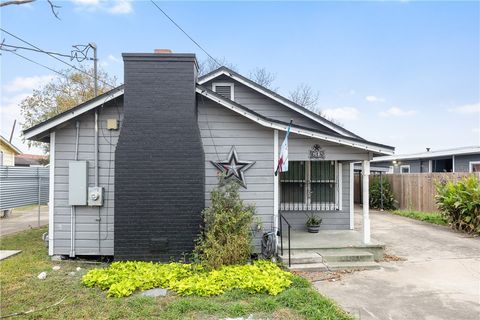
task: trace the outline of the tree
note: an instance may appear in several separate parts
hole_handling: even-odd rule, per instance
[[[303,83],[298,85],[295,90],[291,91],[289,94],[290,99],[297,104],[310,110],[315,111],[319,98],[319,92],[312,89],[312,87],[307,84]]]
[[[198,63],[199,66],[198,75],[201,76],[205,75],[217,69],[222,66],[225,66],[234,71],[237,71],[237,66],[229,62],[224,57],[222,58],[214,58],[216,59],[209,58]]]
[[[250,73],[249,78],[253,81],[264,87],[265,87],[273,91],[277,91],[279,89],[277,88],[273,88],[273,83],[276,78],[275,74],[268,71],[264,68],[261,68],[257,67],[251,72]]]
[[[0,7],[2,7],[12,5],[19,5],[31,3],[37,1],[35,0],[8,0],[6,1],[0,2]],[[53,3],[52,0],[47,0],[47,2],[49,5],[53,15],[58,19],[60,19],[59,16],[58,8],[62,8],[61,7]]]
[[[27,129],[52,117],[60,113],[67,111],[75,106],[95,97],[94,90],[94,78],[89,74],[93,74],[93,70],[82,67],[78,67],[82,72],[72,69],[61,71],[67,76],[55,78],[41,88],[34,90],[32,94],[21,101],[19,106],[24,120],[22,124],[23,129]],[[101,94],[112,89],[107,83],[115,85],[116,81],[116,77],[109,77],[107,73],[100,70],[98,73],[98,94]],[[29,146],[42,146],[47,153],[49,146],[38,142],[28,141]]]

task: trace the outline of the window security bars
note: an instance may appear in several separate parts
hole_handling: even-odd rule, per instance
[[[289,171],[280,174],[280,211],[329,211],[338,209],[338,192],[342,192],[338,188],[337,162],[333,161],[289,161]]]

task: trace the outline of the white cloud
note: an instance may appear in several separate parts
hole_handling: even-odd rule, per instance
[[[100,4],[100,0],[72,0],[75,4],[82,5],[98,5]]]
[[[332,108],[322,109],[322,114],[329,118],[337,120],[345,121],[345,120],[349,121],[357,119],[360,113],[358,109],[351,107],[340,107],[338,108]]]
[[[10,92],[29,91],[35,89],[37,89],[43,85],[47,83],[53,79],[53,75],[46,75],[44,76],[21,77],[17,77],[12,81],[4,85],[3,88],[6,92]]]
[[[476,134],[480,133],[480,129],[478,128],[473,128],[472,131],[474,133],[478,133]]]
[[[380,102],[384,102],[387,101],[383,98],[371,95],[365,97],[365,100],[372,103]]]
[[[114,6],[109,9],[108,11],[113,14],[127,14],[131,12],[132,12],[133,9],[130,0],[117,0]]]
[[[121,60],[113,55],[114,54],[109,54],[107,58],[109,60],[116,63],[121,62]]]
[[[97,11],[101,11],[106,12],[112,14],[127,14],[133,12],[132,0],[73,0],[77,10],[83,10],[92,12]]]
[[[472,104],[469,104],[452,108],[449,109],[450,112],[460,113],[461,114],[465,114],[480,113],[480,103],[476,103]]]
[[[414,110],[407,110],[396,107],[392,107],[387,110],[379,113],[381,116],[386,117],[403,117],[415,115],[418,112]]]

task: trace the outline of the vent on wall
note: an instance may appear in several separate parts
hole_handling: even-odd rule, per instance
[[[213,83],[212,86],[212,90],[226,98],[227,98],[233,101],[234,99],[234,87],[233,83]]]

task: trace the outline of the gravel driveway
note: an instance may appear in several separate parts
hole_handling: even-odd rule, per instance
[[[372,237],[385,243],[388,253],[405,258],[406,261],[382,262],[382,269],[357,272],[347,275],[339,282],[319,282],[315,285],[320,292],[334,299],[345,309],[360,319],[465,319],[480,320],[480,238],[472,238],[464,234],[451,231],[450,228],[437,226],[385,213],[371,211]],[[361,223],[361,214],[359,210],[356,215]]]

